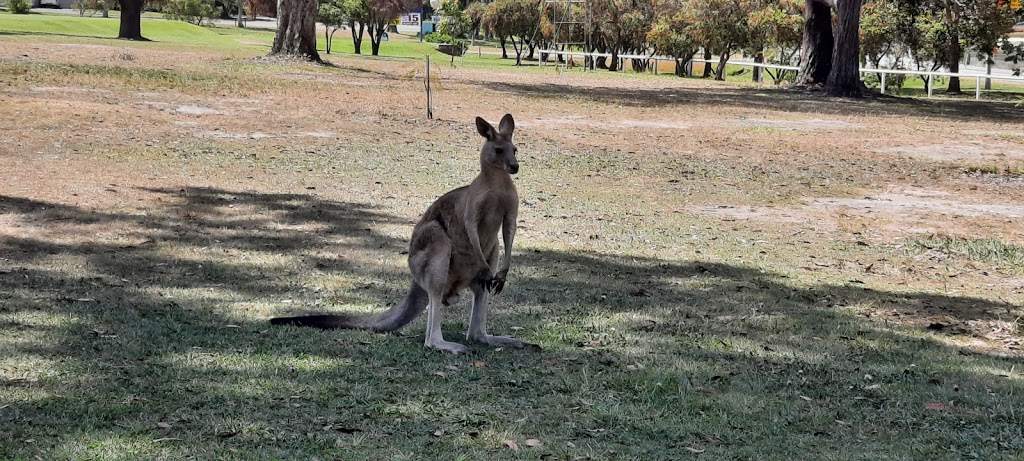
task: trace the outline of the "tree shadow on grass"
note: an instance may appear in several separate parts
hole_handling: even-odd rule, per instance
[[[13,197],[0,197],[0,216],[20,231],[0,237],[0,334],[3,350],[0,457],[197,458],[251,459],[256,458],[449,458],[463,453],[472,459],[674,459],[699,453],[708,458],[751,459],[1012,458],[1023,451],[1021,378],[1009,371],[1020,359],[960,349],[948,338],[876,316],[890,306],[910,313],[932,309],[964,321],[1000,319],[1021,313],[1019,306],[973,298],[885,292],[853,286],[803,285],[780,275],[713,261],[679,261],[519,248],[507,292],[495,298],[490,329],[544,343],[545,352],[477,348],[474,357],[455,357],[422,348],[423,318],[397,336],[271,327],[248,310],[261,303],[281,310],[345,310],[347,304],[389,305],[399,299],[407,280],[400,253],[406,242],[378,231],[381,224],[413,224],[368,205],[335,202],[303,194],[266,194],[207,188],[153,189],[160,206],[137,212],[107,213]],[[446,336],[457,340],[467,324],[464,304],[446,313]],[[309,289],[308,280],[342,277],[375,282]],[[398,263],[381,266],[365,257],[384,254]],[[543,447],[525,449],[525,439],[541,439]],[[520,452],[503,445],[517,439]]]
[[[571,84],[538,83],[485,82],[479,84],[499,93],[557,99],[569,97],[616,105],[663,108],[676,106],[703,107],[725,106],[746,109],[766,109],[796,113],[845,115],[892,115],[936,117],[971,120],[985,120],[997,122],[1017,122],[1020,117],[1020,109],[1014,101],[934,100],[888,97],[856,99],[840,99],[801,91],[773,88],[746,88],[734,87],[690,88],[677,87],[632,89],[616,87],[575,86]]]

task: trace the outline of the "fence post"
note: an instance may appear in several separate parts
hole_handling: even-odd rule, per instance
[[[933,75],[929,73],[928,78],[926,83],[927,85],[927,95],[929,98],[932,97],[933,87]]]
[[[887,74],[883,71],[882,73],[881,71],[881,93],[884,95],[886,92],[886,78]]]
[[[979,76],[980,77],[976,77],[976,91],[975,98],[976,100],[980,100],[981,92],[981,77]]]

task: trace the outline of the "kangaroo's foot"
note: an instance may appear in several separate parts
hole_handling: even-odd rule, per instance
[[[537,344],[531,343],[507,336],[502,336],[482,334],[468,334],[468,339],[493,346],[522,348],[526,348],[535,350],[539,350],[542,348]]]
[[[442,340],[437,340],[431,341],[429,340],[424,343],[427,347],[456,354],[465,354],[469,352],[469,348],[461,344]]]

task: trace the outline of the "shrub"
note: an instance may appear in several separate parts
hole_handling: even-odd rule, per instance
[[[8,0],[7,5],[9,12],[13,14],[29,14],[31,6],[28,0]]]
[[[184,21],[198,25],[201,25],[204,20],[210,20],[220,16],[222,8],[215,6],[214,0],[170,0],[163,9],[165,18]]]
[[[439,32],[432,32],[425,35],[424,38],[425,41],[431,43],[452,43],[454,42],[453,38],[449,35]]]

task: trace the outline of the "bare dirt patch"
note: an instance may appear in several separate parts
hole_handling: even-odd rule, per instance
[[[914,145],[884,148],[878,152],[905,154],[910,156],[932,160],[947,161],[985,162],[994,161],[1024,161],[1024,144],[1005,141],[996,141],[945,142],[938,144]],[[1003,136],[1000,132],[995,132],[995,137]]]
[[[864,126],[859,124],[838,120],[819,119],[797,120],[747,119],[735,121],[736,124],[743,127],[764,128],[772,128],[797,131],[834,131],[857,130],[864,128]]]

